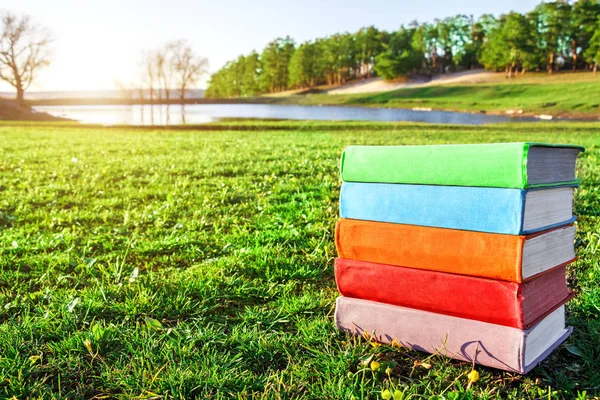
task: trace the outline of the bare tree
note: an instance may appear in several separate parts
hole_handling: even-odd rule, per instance
[[[168,45],[172,59],[171,63],[174,70],[176,84],[179,91],[180,101],[183,103],[185,99],[185,94],[188,87],[197,83],[203,75],[208,72],[208,60],[196,54],[188,43],[183,40],[178,40]]]
[[[156,55],[152,52],[144,52],[142,56],[141,66],[142,74],[142,78],[143,86],[146,88],[151,104],[154,103],[154,98],[156,93],[156,87],[159,73],[157,69],[156,60]]]
[[[170,96],[170,90],[172,82],[173,74],[173,65],[172,58],[169,51],[169,47],[168,45],[157,50],[154,55],[155,59],[155,64],[159,86],[162,86],[162,93],[164,94],[164,98],[167,105],[169,104]],[[159,97],[160,95],[160,88],[159,90]]]
[[[17,101],[20,105],[24,105],[24,93],[31,85],[40,69],[50,64],[50,51],[51,35],[49,31],[32,23],[29,16],[18,16],[5,11],[0,17],[0,78],[14,87],[17,92]]]
[[[184,40],[179,40],[165,44],[156,50],[143,53],[140,65],[143,85],[148,92],[150,99],[150,103],[154,103],[154,97],[158,96],[158,102],[162,104],[163,98],[167,104],[170,102],[171,89],[177,88],[181,102],[185,99],[185,95],[190,86],[196,84],[204,74],[208,73],[208,60],[196,54],[188,43]]]

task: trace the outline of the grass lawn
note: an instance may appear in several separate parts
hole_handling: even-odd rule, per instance
[[[504,74],[498,74],[488,81],[480,83],[460,83],[401,89],[389,92],[341,95],[318,95],[292,96],[272,99],[273,102],[285,102],[303,104],[365,105],[369,106],[406,108],[421,107],[429,107],[434,109],[458,111],[503,113],[509,110],[521,110],[527,114],[547,114],[578,117],[600,116],[600,74],[567,72],[550,75],[543,73],[531,73],[511,79],[504,78]]]
[[[342,399],[381,398],[382,388],[399,388],[405,399],[592,398],[600,393],[600,124],[546,123],[474,127],[413,124],[254,122],[212,126],[215,130],[159,130],[92,128],[37,124],[0,124],[0,398],[228,398]],[[583,144],[588,149],[577,162],[582,184],[576,195],[578,261],[568,268],[569,284],[577,294],[568,306],[568,322],[576,328],[570,340],[526,377],[477,366],[482,379],[466,390],[470,364],[387,346],[376,347],[337,332],[333,324],[333,306],[337,293],[333,275],[333,231],[338,212],[340,152],[348,144],[417,144],[495,142],[528,141]],[[394,368],[390,375],[365,369],[363,364],[370,357]]]

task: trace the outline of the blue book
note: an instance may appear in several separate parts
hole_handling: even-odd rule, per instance
[[[517,235],[529,234],[572,223],[575,221],[572,208],[574,186],[521,190],[523,189],[396,184],[343,182],[340,195],[340,217],[344,218],[445,228]]]

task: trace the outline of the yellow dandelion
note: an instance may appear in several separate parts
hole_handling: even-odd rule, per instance
[[[390,400],[392,397],[392,393],[387,389],[386,389],[382,391],[381,395],[384,400]]]
[[[396,338],[394,339],[393,339],[391,343],[392,347],[396,348],[400,348],[402,347],[400,341]]]
[[[472,370],[467,376],[469,380],[469,382],[475,383],[476,382],[479,380],[479,375],[478,371],[474,370]]]
[[[385,371],[386,374],[389,375],[392,373],[392,369],[391,367],[387,367]]]
[[[479,379],[479,374],[476,370],[472,370],[467,376],[469,380],[468,382],[467,389],[470,389],[473,383],[477,382]]]
[[[394,400],[403,400],[404,398],[404,393],[399,390],[396,389],[393,394]]]
[[[375,342],[371,341],[370,343],[373,348],[377,348],[381,346],[382,345],[378,342]]]
[[[374,371],[376,371],[380,369],[380,363],[376,361],[372,361],[370,364],[370,368]]]

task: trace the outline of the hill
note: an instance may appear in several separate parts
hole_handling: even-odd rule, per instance
[[[502,73],[481,72],[473,74],[465,74],[447,79],[440,78],[421,83],[387,84],[381,80],[364,83],[364,88],[360,91],[360,84],[354,83],[355,87],[347,86],[329,90],[324,94],[293,95],[285,97],[271,97],[269,102],[287,104],[324,105],[342,105],[430,109],[501,114],[547,115],[593,119],[600,118],[600,75],[587,72],[572,73],[568,72],[551,74],[541,73],[531,73],[507,80]],[[370,92],[374,85],[383,89],[378,92]]]
[[[32,121],[66,121],[69,119],[55,117],[46,113],[36,112],[29,107],[21,107],[14,101],[0,98],[0,120],[9,120]]]

